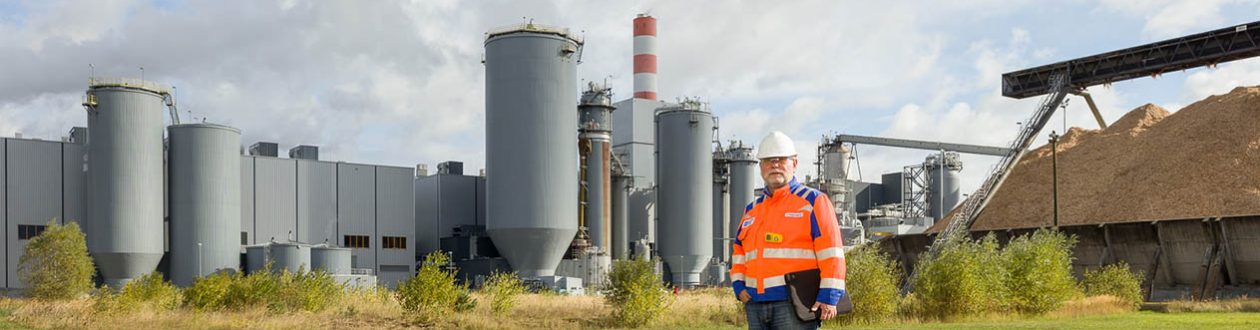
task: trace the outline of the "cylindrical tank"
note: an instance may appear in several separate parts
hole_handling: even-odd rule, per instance
[[[612,214],[611,218],[612,226],[611,234],[612,256],[615,260],[627,259],[630,242],[628,218],[629,194],[632,184],[632,178],[625,173],[615,172],[612,176],[612,187],[610,191],[611,208]]]
[[[285,271],[292,273],[311,270],[311,247],[300,243],[282,242],[272,242],[268,248],[268,254],[272,263],[272,271],[279,273]]]
[[[712,234],[712,155],[709,148],[713,139],[713,119],[703,103],[687,100],[676,106],[664,108],[656,114],[656,141],[663,141],[656,144],[657,156],[658,208],[659,238],[658,243],[660,255],[669,267],[674,285],[681,287],[691,287],[699,284],[701,273],[713,255]]]
[[[961,195],[960,182],[960,172],[962,168],[962,163],[957,152],[945,152],[928,156],[923,166],[927,167],[928,183],[927,203],[928,207],[928,217],[939,220],[959,203]]]
[[[334,275],[347,275],[351,274],[352,251],[350,249],[330,246],[326,245],[317,245],[310,248],[311,270],[322,270]]]
[[[486,93],[487,197],[487,231],[498,250],[522,277],[551,276],[577,231],[576,203],[578,196],[577,140],[573,138],[573,128],[577,126],[577,113],[572,108],[577,96],[576,69],[582,45],[581,41],[563,29],[528,24],[490,31],[485,42]]]
[[[247,273],[250,273],[258,271],[264,268],[268,260],[267,251],[267,244],[262,244],[260,245],[246,246],[246,262],[245,269]]]
[[[713,252],[714,258],[720,261],[725,261],[729,260],[729,243],[727,235],[729,228],[728,207],[728,198],[727,189],[728,179],[726,166],[727,162],[724,150],[718,149],[713,152],[713,173],[712,194],[713,206],[712,216]]]
[[[88,165],[90,182],[91,218],[87,223],[87,239],[89,250],[107,285],[119,287],[131,279],[154,271],[163,255],[163,125],[164,95],[169,95],[166,89],[149,82],[119,79],[115,80],[92,80],[84,103],[88,111]]]
[[[195,278],[226,270],[237,270],[239,266],[240,236],[241,229],[240,134],[239,129],[213,124],[181,124],[169,126],[170,225],[171,279],[174,284],[181,286],[190,286]]]
[[[757,183],[761,180],[757,166],[757,160],[754,156],[752,148],[743,144],[742,141],[735,141],[728,147],[727,158],[728,156],[729,186],[728,192],[730,212],[729,237],[737,237],[740,223],[746,208],[753,200]]]
[[[610,203],[611,171],[611,144],[612,112],[613,111],[611,89],[591,82],[581,98],[579,105],[579,145],[582,149],[584,164],[585,201],[584,216],[591,245],[606,253],[610,253],[612,237]]]
[[[853,155],[850,148],[847,144],[839,143],[833,143],[827,146],[824,151],[823,166],[823,179],[836,180],[847,180],[850,166],[849,158]]]

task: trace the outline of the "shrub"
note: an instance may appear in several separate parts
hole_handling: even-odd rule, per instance
[[[424,260],[416,276],[400,283],[395,294],[404,310],[412,312],[416,321],[423,323],[431,323],[447,312],[467,310],[475,306],[475,301],[469,296],[468,287],[456,284],[454,271],[443,268],[451,261],[443,251],[435,251],[425,256]]]
[[[162,274],[157,272],[152,272],[127,282],[117,294],[113,294],[108,288],[101,288],[102,292],[97,297],[96,308],[100,311],[107,312],[128,312],[143,308],[148,309],[173,310],[180,306],[182,299],[180,290],[172,284],[164,280]]]
[[[200,310],[220,310],[225,309],[229,306],[228,301],[233,284],[241,277],[239,273],[218,273],[208,276],[195,279],[191,286],[184,291],[184,304]]]
[[[900,296],[899,287],[901,272],[896,262],[880,251],[877,246],[869,244],[856,247],[846,253],[847,270],[846,275],[846,287],[854,306],[852,313],[843,315],[836,319],[840,324],[872,324],[885,322],[890,320],[897,310]]]
[[[1009,290],[1011,307],[1020,312],[1030,314],[1041,314],[1058,309],[1064,302],[1079,294],[1071,269],[1072,256],[1071,251],[1076,243],[1076,237],[1055,230],[1041,229],[1029,235],[1020,236],[1013,239],[1004,247],[1001,254],[1008,276],[1006,285]]]
[[[344,288],[328,274],[322,271],[312,272],[300,271],[296,273],[285,271],[278,274],[271,272],[269,265],[244,277],[238,273],[221,273],[196,279],[191,287],[185,292],[185,301],[188,305],[201,310],[214,310],[237,309],[260,306],[265,306],[269,311],[283,313],[298,311],[318,312],[339,303],[344,296]]]
[[[916,294],[917,302],[921,317],[941,319],[979,315],[1007,310],[1009,292],[1005,284],[1006,271],[1002,265],[996,238],[991,234],[978,241],[967,238],[960,235],[944,241],[935,256],[926,256],[918,262],[916,275],[911,281]]]
[[[510,310],[515,306],[516,301],[520,295],[526,292],[526,287],[515,272],[506,273],[495,271],[489,278],[481,290],[488,295],[490,300],[491,310],[497,314],[501,314]]]
[[[23,254],[19,259],[18,274],[21,280],[28,285],[30,296],[39,299],[67,299],[80,297],[93,290],[92,277],[95,271],[92,260],[88,253],[85,238],[77,223],[71,222],[65,225],[58,225],[55,218],[48,222],[46,229],[39,235],[29,240]]]
[[[1143,300],[1141,287],[1142,279],[1141,274],[1132,271],[1127,263],[1123,262],[1105,266],[1098,270],[1085,271],[1083,284],[1086,295],[1092,296],[1107,295],[1116,297],[1130,303],[1133,309],[1137,310]]]
[[[323,271],[308,272],[302,271],[294,273],[285,271],[278,275],[276,292],[267,304],[268,309],[277,312],[284,312],[301,311],[316,312],[321,311],[339,302],[343,294],[343,287],[333,279],[331,275]]]
[[[661,280],[655,275],[653,264],[647,260],[620,260],[615,262],[608,276],[609,281],[605,287],[605,300],[613,309],[613,318],[619,325],[629,327],[640,327],[648,324],[659,317],[671,304],[668,293]]]

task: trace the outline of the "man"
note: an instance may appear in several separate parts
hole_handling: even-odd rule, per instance
[[[803,322],[796,316],[784,278],[785,274],[806,270],[819,269],[821,276],[820,290],[812,309],[821,309],[821,320],[833,318],[836,314],[835,306],[845,293],[845,261],[843,253],[841,234],[831,202],[825,194],[797,182],[794,177],[798,163],[797,154],[793,141],[782,132],[774,131],[765,137],[758,146],[757,157],[760,161],[760,172],[765,184],[764,192],[745,208],[733,246],[731,274],[732,284],[737,298],[744,303],[749,329],[817,329],[821,321]]]

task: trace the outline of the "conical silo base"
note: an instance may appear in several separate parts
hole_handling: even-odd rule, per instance
[[[671,273],[672,283],[676,286],[684,288],[690,288],[700,284],[700,276],[706,266],[711,256],[664,256],[663,260],[667,263]]]
[[[162,257],[162,253],[91,253],[94,261],[101,272],[102,277],[106,285],[116,288],[120,288],[127,282],[135,278],[155,271]]]
[[[530,277],[553,276],[558,265],[576,233],[576,229],[536,228],[507,228],[486,230],[499,253],[505,257],[513,269],[522,277]]]

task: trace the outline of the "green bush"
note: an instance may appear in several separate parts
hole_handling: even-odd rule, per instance
[[[470,309],[475,306],[475,300],[471,299],[468,288],[456,283],[454,271],[445,268],[451,259],[442,251],[436,251],[425,256],[424,261],[416,276],[399,284],[395,294],[403,309],[411,313],[417,321],[423,323],[432,323],[444,314],[453,311],[461,311]]]
[[[114,312],[128,312],[143,308],[144,309],[174,310],[180,306],[182,298],[179,288],[164,280],[162,274],[157,272],[152,272],[127,282],[121,290],[115,295],[109,288],[102,288],[100,293],[97,297],[96,306],[97,310],[109,313]]]
[[[842,324],[875,324],[890,321],[897,311],[899,304],[900,294],[898,286],[901,280],[901,271],[897,263],[879,250],[877,245],[865,244],[846,252],[846,291],[850,296],[854,305],[853,313],[842,315],[835,320]]]
[[[228,307],[228,301],[234,282],[238,280],[241,276],[237,273],[229,273],[223,272],[204,277],[196,278],[190,287],[184,291],[184,303],[187,305],[199,310],[222,310]]]
[[[1007,310],[1009,293],[1005,282],[1007,274],[1002,262],[996,238],[991,234],[980,240],[972,240],[961,235],[948,239],[939,249],[935,256],[926,256],[918,262],[916,275],[911,281],[917,300],[915,309],[919,311],[922,318],[949,319],[961,317],[980,315]]]
[[[647,325],[662,315],[672,302],[668,293],[662,282],[655,274],[653,264],[647,260],[616,260],[608,276],[609,281],[604,288],[605,300],[613,309],[613,318],[619,325],[629,327],[639,327]]]
[[[486,294],[490,300],[491,310],[497,314],[502,314],[510,310],[514,307],[519,296],[526,292],[526,287],[515,272],[506,273],[497,271],[491,275],[482,288],[482,292]]]
[[[273,311],[282,312],[302,311],[315,312],[321,311],[340,302],[344,292],[342,285],[338,283],[327,273],[323,271],[307,272],[301,271],[294,273],[286,271],[278,275],[276,294],[274,294],[268,303],[268,308]]]
[[[1098,270],[1085,271],[1083,283],[1085,294],[1091,296],[1108,295],[1116,297],[1131,303],[1132,308],[1136,310],[1142,304],[1142,278],[1141,274],[1133,272],[1126,262],[1119,263],[1105,266]]]
[[[58,225],[55,218],[48,222],[46,229],[39,235],[30,239],[19,261],[18,276],[29,288],[29,295],[37,299],[68,299],[81,297],[93,290],[92,277],[95,272],[92,260],[88,253],[85,238],[77,223],[71,222],[65,225]]]
[[[200,310],[215,310],[238,309],[262,306],[266,307],[269,311],[283,313],[298,311],[318,312],[339,303],[344,296],[344,288],[328,274],[322,271],[312,272],[300,271],[296,273],[285,271],[278,274],[271,272],[269,265],[263,269],[244,276],[237,273],[221,273],[196,279],[191,287],[186,290],[184,300],[186,304]]]
[[[1010,293],[1010,303],[1014,310],[1028,314],[1041,314],[1060,308],[1064,302],[1079,294],[1071,269],[1072,256],[1071,251],[1076,243],[1076,237],[1055,230],[1041,229],[1029,235],[1015,237],[1004,247],[1001,254],[1008,276],[1006,285]]]

